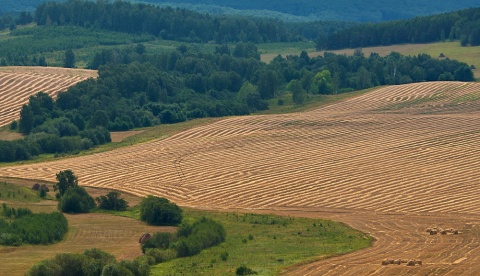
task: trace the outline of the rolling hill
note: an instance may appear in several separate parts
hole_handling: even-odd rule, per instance
[[[165,5],[171,5],[183,8],[195,10],[205,13],[224,14],[235,14],[264,17],[267,16],[296,21],[331,20],[339,21],[372,22],[386,21],[447,12],[472,7],[478,7],[480,4],[479,0],[450,1],[446,0],[432,1],[425,0],[415,1],[411,0],[401,1],[378,1],[370,0],[361,2],[349,0],[342,0],[333,2],[325,0],[317,1],[310,1],[306,0],[296,1],[285,0],[275,1],[234,1],[230,0],[226,1],[214,0],[202,1],[204,0],[147,0],[139,1],[135,0],[134,2],[144,2]],[[23,0],[19,1],[5,0],[0,8],[0,13],[27,11],[32,11],[36,6],[45,1],[37,0]]]
[[[166,197],[182,205],[200,208],[223,209],[240,209],[300,216],[328,218],[344,222],[375,237],[377,241],[372,248],[353,253],[292,268],[289,274],[313,275],[332,273],[339,275],[364,275],[375,272],[388,275],[448,272],[457,275],[470,275],[479,269],[480,245],[474,240],[480,229],[480,197],[477,180],[480,151],[476,146],[480,141],[479,117],[480,83],[432,82],[383,87],[355,98],[308,112],[294,114],[234,117],[185,131],[167,138],[94,155],[36,164],[0,168],[0,176],[47,180],[51,181],[59,170],[72,169],[79,177],[80,185],[112,188],[138,195],[153,194]],[[423,266],[382,266],[381,261],[386,258],[423,260]],[[430,235],[424,231],[433,226],[460,229],[460,235]]]

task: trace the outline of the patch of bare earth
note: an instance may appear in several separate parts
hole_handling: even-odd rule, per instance
[[[110,133],[112,142],[120,142],[127,138],[143,132],[145,130],[134,130],[132,131],[120,131],[112,132]]]
[[[22,139],[23,137],[23,135],[21,133],[5,131],[0,131],[0,140],[12,141],[13,140]]]
[[[55,98],[60,93],[79,82],[87,79],[97,77],[97,70],[73,69],[46,67],[8,67],[0,67],[0,126],[6,125],[15,120],[19,119],[19,113],[23,104],[27,103],[30,96],[34,95],[39,92],[44,92]]]
[[[293,267],[285,274],[298,275],[392,275],[411,274],[474,275],[480,271],[480,245],[478,239],[480,220],[480,169],[480,126],[479,83],[431,82],[379,88],[367,94],[309,112],[281,115],[250,116],[231,118],[188,130],[164,139],[93,155],[45,163],[0,168],[0,176],[53,180],[57,171],[71,168],[79,177],[80,185],[113,188],[142,196],[149,194],[164,196],[181,205],[200,208],[223,209],[240,209],[259,212],[272,212],[291,215],[328,218],[343,222],[375,236],[376,241],[372,247],[358,252]],[[384,258],[401,259],[422,259],[423,265],[381,265]],[[430,235],[424,230],[434,226],[461,230],[460,235]]]

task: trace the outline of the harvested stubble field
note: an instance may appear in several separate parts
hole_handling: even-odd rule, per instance
[[[74,69],[55,68],[49,67],[0,67],[0,127],[6,125],[19,118],[19,113],[23,104],[27,103],[30,96],[40,92],[44,92],[55,98],[58,93],[64,91],[71,86],[85,79],[97,76],[97,71],[92,70]]]
[[[44,163],[0,168],[0,176],[28,178],[53,181],[57,171],[71,168],[79,177],[80,185],[113,188],[139,195],[154,194],[166,197],[181,205],[201,208],[222,209],[240,209],[252,211],[331,219],[343,222],[374,236],[377,240],[372,247],[358,252],[293,267],[285,274],[302,275],[391,275],[412,274],[477,275],[480,270],[480,191],[479,186],[480,166],[480,83],[434,82],[383,87],[366,94],[309,112],[281,115],[250,116],[230,118],[188,130],[164,139],[93,155]],[[445,225],[462,231],[461,235],[430,235],[424,230],[435,225]],[[421,259],[424,264],[411,267],[403,265],[381,266],[382,259]]]

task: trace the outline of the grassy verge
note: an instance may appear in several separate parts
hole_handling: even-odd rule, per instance
[[[227,237],[225,242],[217,246],[205,250],[195,256],[177,259],[154,266],[151,275],[233,275],[239,266],[244,265],[263,275],[274,275],[286,268],[295,264],[307,262],[320,258],[347,253],[367,247],[372,243],[371,238],[360,232],[339,223],[326,220],[269,215],[213,212],[189,209],[185,209],[186,217],[195,217],[204,216],[215,220],[223,224],[227,232]]]

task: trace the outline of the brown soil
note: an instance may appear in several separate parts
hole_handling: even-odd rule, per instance
[[[478,183],[480,156],[480,108],[478,96],[480,83],[431,82],[379,88],[367,94],[309,112],[281,115],[250,116],[231,118],[182,132],[163,140],[159,140],[94,155],[37,164],[0,168],[0,176],[53,180],[56,172],[71,168],[79,177],[80,185],[112,188],[143,196],[149,194],[164,196],[183,206],[226,210],[232,209],[334,219],[371,234],[377,240],[372,247],[358,252],[293,267],[285,274],[302,275],[390,275],[411,274],[474,275],[480,271],[480,244],[477,237],[480,232],[480,188]],[[458,235],[429,235],[424,229],[437,225],[458,229],[463,233]],[[424,264],[411,267],[396,265],[381,266],[385,258],[422,260]]]

